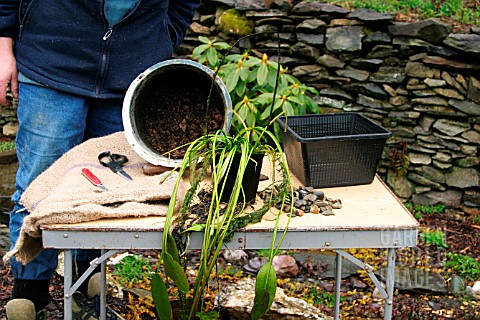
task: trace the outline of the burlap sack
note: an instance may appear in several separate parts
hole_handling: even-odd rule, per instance
[[[178,174],[174,173],[164,182],[160,184],[161,176],[144,176],[142,169],[146,162],[129,146],[123,131],[105,137],[88,140],[69,151],[31,183],[20,200],[30,213],[24,220],[20,235],[14,249],[4,256],[4,261],[8,261],[12,256],[16,256],[17,260],[25,264],[34,259],[42,249],[42,243],[40,226],[49,224],[86,222],[109,218],[139,217],[152,216],[165,216]],[[101,165],[98,160],[98,155],[102,152],[107,150],[113,153],[125,155],[130,159],[123,168],[134,180],[128,181],[108,168]],[[87,168],[99,178],[109,191],[103,191],[89,182],[81,173],[81,168]],[[177,209],[183,198],[183,191],[179,189],[177,200]]]

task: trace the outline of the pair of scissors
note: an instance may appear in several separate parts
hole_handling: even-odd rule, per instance
[[[101,153],[100,153],[98,157],[99,162],[104,166],[110,168],[113,172],[118,174],[127,180],[132,180],[132,178],[123,170],[122,166],[127,162],[128,162],[128,158],[126,156],[118,154],[111,154],[110,151],[105,151]]]

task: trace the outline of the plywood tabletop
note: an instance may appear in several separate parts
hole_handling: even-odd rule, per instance
[[[333,209],[334,215],[330,216],[308,213],[301,217],[295,217],[290,220],[289,230],[319,231],[324,230],[377,230],[418,229],[418,222],[394,195],[377,175],[371,184],[366,185],[348,186],[328,188],[321,188],[327,198],[342,200],[343,209]],[[46,225],[42,226],[42,230],[114,230],[161,231],[165,221],[165,217],[148,217],[144,218],[128,218],[103,220],[74,224],[66,224]],[[267,231],[273,229],[277,212],[268,212],[261,222],[247,226],[246,231]],[[281,214],[280,229],[286,225],[288,219],[286,214]],[[271,169],[266,160],[262,171],[268,175]],[[259,191],[268,186],[269,181],[260,182]],[[297,179],[292,175],[293,186],[301,185]],[[255,207],[261,206],[261,200],[256,203]]]

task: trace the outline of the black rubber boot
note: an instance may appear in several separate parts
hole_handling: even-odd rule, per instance
[[[51,297],[49,291],[50,280],[35,280],[15,279],[13,288],[12,293],[12,299],[27,299],[33,302],[37,313],[45,308],[51,301]]]

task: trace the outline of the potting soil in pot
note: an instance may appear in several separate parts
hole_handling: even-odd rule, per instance
[[[213,89],[211,100],[209,104],[207,118],[207,101],[211,83],[208,78],[200,79],[183,75],[179,76],[172,72],[171,76],[162,78],[155,81],[155,88],[150,88],[149,98],[144,100],[143,108],[143,122],[145,138],[153,148],[163,154],[188,143],[204,135],[208,117],[208,133],[214,133],[223,127],[225,109],[222,99],[217,90]],[[173,151],[165,156],[176,160],[184,157],[187,146]]]

